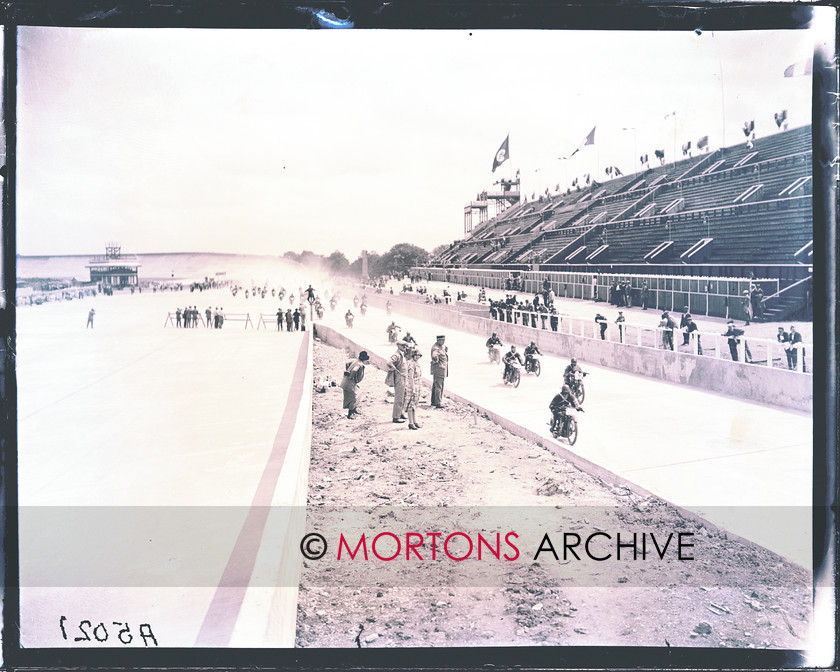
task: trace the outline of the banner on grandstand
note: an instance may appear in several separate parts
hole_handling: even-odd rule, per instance
[[[784,77],[789,78],[789,77],[811,75],[812,73],[812,60],[811,58],[795,63],[787,67],[784,72]]]
[[[494,172],[498,166],[505,162],[509,157],[509,134],[503,142],[495,155],[491,172]]]
[[[566,160],[571,158],[577,153],[585,146],[595,144],[595,133],[597,126],[595,126],[586,137],[583,141],[569,156],[565,157],[558,157],[562,160]]]

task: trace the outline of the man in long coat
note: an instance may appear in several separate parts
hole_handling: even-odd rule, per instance
[[[433,380],[431,403],[432,407],[438,408],[442,408],[442,403],[445,379],[448,375],[448,348],[444,345],[445,341],[445,335],[439,335],[431,350],[431,373]]]
[[[359,384],[364,377],[365,365],[369,360],[368,352],[362,350],[356,358],[352,359],[345,365],[345,369],[340,387],[343,391],[343,408],[348,410],[348,419],[353,419],[355,415],[359,414],[356,408],[357,402],[357,389]]]

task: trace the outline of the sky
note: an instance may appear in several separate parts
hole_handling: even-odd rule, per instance
[[[785,67],[811,57],[816,43],[834,38],[831,22],[807,30],[730,32],[482,31],[391,31],[21,28],[18,41],[17,254],[28,255],[101,253],[107,241],[117,241],[127,253],[216,252],[271,254],[307,250],[326,255],[339,249],[353,262],[363,249],[383,253],[396,243],[410,242],[428,250],[464,237],[464,205],[496,181],[521,171],[523,194],[563,188],[583,174],[601,175],[608,164],[632,173],[641,154],[664,148],[669,161],[685,142],[708,134],[711,148],[743,142],[742,124],[754,118],[757,136],[778,132],[772,114],[786,108],[791,129],[811,122],[811,77],[783,77]],[[511,158],[492,173],[493,156],[509,134]],[[581,143],[595,126],[595,143],[564,161]]]

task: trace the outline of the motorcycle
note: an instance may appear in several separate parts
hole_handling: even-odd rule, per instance
[[[551,424],[551,433],[554,438],[563,438],[567,440],[570,445],[574,445],[578,436],[578,424],[573,408],[567,408],[564,415],[559,418],[552,417]],[[582,408],[578,411],[583,412]]]
[[[501,349],[499,345],[495,344],[488,347],[488,356],[490,362],[498,364],[501,360],[500,351]]]
[[[589,374],[579,371],[574,371],[574,379],[570,387],[579,405],[582,404],[585,398],[585,389],[583,381],[583,377]]]
[[[520,365],[514,361],[509,366],[509,370],[506,370],[503,374],[503,381],[505,385],[511,384],[515,387],[518,387],[521,379],[520,369]]]
[[[541,364],[539,358],[538,360],[536,356],[532,356],[526,359],[525,364],[525,368],[527,373],[533,373],[539,378],[541,371]]]
[[[388,331],[388,340],[390,344],[395,344],[397,341],[397,334],[396,330],[392,330]]]

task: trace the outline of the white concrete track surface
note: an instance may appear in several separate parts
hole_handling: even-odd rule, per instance
[[[291,520],[259,519],[260,507],[289,503],[291,495],[305,495],[309,432],[308,344],[301,335],[227,322],[222,330],[163,328],[166,313],[187,305],[224,305],[226,313],[274,314],[278,301],[232,298],[227,290],[125,295],[20,308],[17,313],[17,349],[19,497],[21,508],[21,644],[32,647],[117,646],[115,625],[108,642],[74,642],[81,621],[130,623],[134,637],[130,646],[145,646],[137,627],[149,623],[159,646],[291,646],[289,623],[277,619],[296,598],[295,588],[271,588],[288,582],[272,580],[277,568],[277,539],[294,537]],[[705,514],[712,520],[809,568],[810,564],[810,522],[812,417],[581,364],[590,372],[578,442],[571,450],[670,501]],[[482,335],[446,332],[452,366],[447,388],[544,436],[549,445],[547,404],[557,391],[565,361],[544,356],[541,378],[525,375],[518,390],[502,385],[501,368],[488,362]],[[173,541],[183,557],[167,553],[166,536],[153,527],[106,531],[85,525],[43,534],[26,512],[41,507],[95,507],[135,516],[135,507],[169,507],[173,513],[223,506],[226,520],[210,533],[197,526]],[[104,564],[113,555],[128,564],[117,568],[129,577],[134,568],[147,582],[111,587],[68,587],[38,580],[73,559],[69,551]],[[345,287],[336,311],[327,311],[324,322],[385,357],[393,352],[384,331],[391,318],[374,307],[349,331],[342,321],[353,293]],[[161,586],[146,580],[144,572],[177,573],[192,551],[201,558],[203,581],[191,587]],[[439,327],[395,312],[394,320],[417,337],[424,353],[423,368],[428,373],[428,353]],[[284,465],[281,447],[289,442],[306,446],[303,464]],[[762,518],[775,526],[771,532],[754,529],[755,511],[744,507],[773,507]],[[144,533],[151,545],[126,559]],[[96,307],[95,329],[84,329],[89,307]],[[231,587],[230,576],[246,577],[247,590]],[[745,530],[736,519],[738,511],[752,512]],[[434,411],[422,406],[421,421],[434,422]],[[61,615],[70,642],[61,635]]]
[[[305,502],[311,403],[309,332],[271,334],[231,322],[222,329],[163,327],[167,311],[189,304],[232,303],[229,291],[189,292],[125,295],[28,307],[19,310],[17,360],[22,639],[23,646],[67,646],[58,622],[66,615],[65,632],[71,643],[80,633],[79,622],[105,623],[111,629],[109,645],[117,645],[115,621],[132,625],[133,646],[145,646],[137,626],[149,623],[159,646],[291,646],[295,622],[280,624],[266,617],[273,602],[296,600],[296,588],[270,589],[279,583],[263,574],[278,571],[277,557],[267,558],[261,538],[282,535],[287,521],[264,517],[269,507]],[[89,575],[123,562],[105,588],[70,588],[56,580],[73,560],[92,563]],[[303,472],[283,458],[290,442],[305,446]],[[156,583],[155,574],[180,574],[188,587],[170,587],[169,577]],[[81,526],[65,537],[55,527],[68,520]],[[84,329],[87,312],[93,303],[97,310],[94,329]],[[56,512],[75,506],[76,517],[56,513],[51,520],[40,506]],[[252,584],[248,591],[229,587],[231,575],[236,583]],[[144,514],[136,507],[165,507]],[[201,572],[178,564],[193,561]],[[148,533],[148,549],[137,540]],[[91,518],[91,529],[82,525],[86,514]],[[249,622],[256,611],[258,627]]]

